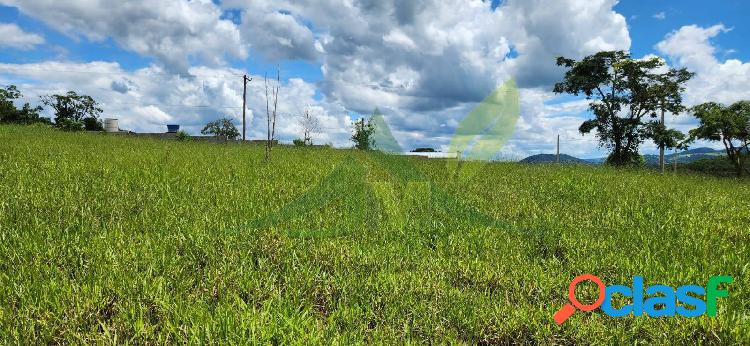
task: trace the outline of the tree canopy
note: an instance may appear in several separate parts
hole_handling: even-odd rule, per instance
[[[201,133],[205,135],[212,135],[222,137],[226,140],[232,139],[232,140],[236,139],[240,136],[240,132],[234,124],[232,120],[228,118],[223,118],[218,120],[210,122],[201,130]]]
[[[750,146],[750,101],[739,101],[727,107],[721,104],[713,102],[704,103],[696,106],[691,109],[692,114],[699,119],[699,127],[690,131],[690,140],[702,139],[712,141],[720,141],[724,146],[729,159],[735,167],[738,176],[743,176],[747,173],[745,166],[747,159]]]
[[[594,119],[584,121],[578,130],[585,135],[595,130],[601,146],[612,151],[607,160],[609,164],[622,165],[640,162],[639,147],[646,138],[652,138],[661,143],[672,143],[680,137],[677,131],[651,125],[651,130],[643,118],[648,116],[656,118],[658,110],[676,114],[684,110],[681,93],[684,89],[684,83],[694,75],[685,69],[669,69],[661,74],[665,64],[659,57],[641,60],[633,59],[627,51],[605,51],[586,57],[579,61],[562,57],[557,57],[557,65],[567,68],[564,79],[554,86],[554,92],[581,95],[592,101],[588,106],[594,115]]]
[[[376,128],[375,124],[373,123],[371,119],[360,118],[360,119],[354,122],[354,132],[351,139],[355,144],[355,148],[362,150],[370,150],[374,148],[375,144],[373,134]]]
[[[42,103],[47,106],[52,108],[55,114],[55,125],[59,128],[67,130],[80,130],[85,129],[91,131],[101,131],[103,127],[99,118],[102,111],[98,104],[91,96],[85,95],[80,95],[73,91],[69,91],[63,95],[58,94],[50,95],[41,97]]]
[[[5,88],[0,88],[0,123],[11,124],[29,124],[39,122],[50,122],[46,119],[40,117],[41,107],[33,107],[26,103],[19,109],[15,106],[15,101],[23,97],[22,93],[17,88],[15,85],[10,85]]]

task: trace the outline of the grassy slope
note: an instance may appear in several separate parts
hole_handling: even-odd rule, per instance
[[[262,147],[201,143],[182,143],[86,134],[65,134],[43,128],[0,127],[0,341],[8,342],[181,341],[289,342],[310,343],[350,342],[456,341],[470,343],[542,342],[631,343],[635,340],[656,343],[747,343],[750,339],[750,284],[748,260],[750,256],[750,186],[745,182],[696,176],[672,176],[640,171],[617,171],[604,168],[491,164],[462,185],[450,184],[444,161],[386,157],[341,150],[278,148],[270,165],[262,162]],[[565,293],[571,277],[586,272],[597,274],[608,284],[627,284],[633,275],[644,275],[648,284],[704,284],[712,274],[734,275],[730,298],[720,300],[718,318],[609,318],[600,313],[577,313],[561,328],[552,323],[551,315],[565,303]],[[406,183],[408,179],[424,181],[428,176],[434,184]],[[480,214],[502,220],[489,225]],[[304,195],[320,185],[319,193]]]

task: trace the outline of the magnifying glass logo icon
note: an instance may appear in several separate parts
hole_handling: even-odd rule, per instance
[[[574,278],[569,285],[568,296],[570,303],[565,305],[555,313],[554,318],[555,322],[560,325],[568,319],[577,309],[583,311],[592,311],[601,306],[605,298],[605,286],[601,279],[594,275],[590,274],[583,274]],[[591,281],[597,284],[599,291],[599,297],[593,304],[587,305],[582,304],[575,298],[575,288],[581,281]]]

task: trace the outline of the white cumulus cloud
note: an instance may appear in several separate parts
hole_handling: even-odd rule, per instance
[[[669,57],[673,64],[680,67],[686,67],[691,71],[695,72],[696,76],[688,82],[686,90],[686,102],[692,105],[704,102],[711,101],[730,103],[745,99],[750,99],[750,71],[750,62],[744,62],[737,59],[728,59],[722,62],[716,57],[717,49],[710,40],[720,34],[731,30],[721,24],[708,27],[702,27],[695,25],[684,26],[668,35],[665,39],[656,45],[656,49],[661,53]]]
[[[0,47],[14,48],[26,50],[30,49],[45,42],[44,38],[40,35],[33,33],[29,33],[24,31],[14,23],[0,23]]]
[[[74,37],[83,37],[95,41],[102,41],[110,37],[124,48],[141,55],[155,58],[170,70],[182,72],[188,69],[190,57],[200,58],[207,63],[215,65],[222,63],[226,55],[241,58],[246,57],[246,48],[241,39],[239,29],[231,21],[221,19],[222,10],[209,0],[112,1],[100,0],[0,0],[0,4],[17,7],[24,14],[41,20],[52,28]]]

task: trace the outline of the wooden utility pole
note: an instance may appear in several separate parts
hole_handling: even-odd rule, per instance
[[[557,149],[556,160],[559,165],[560,161],[560,136],[558,133],[557,138]]]
[[[673,162],[674,172],[676,175],[677,171],[677,165],[678,155],[678,150],[679,149],[675,148],[675,154],[674,152]]]
[[[246,139],[246,99],[247,83],[253,80],[246,75],[243,75],[243,107],[242,112],[243,116],[242,129],[242,137],[243,143]]]

